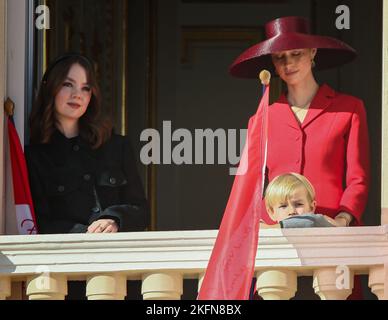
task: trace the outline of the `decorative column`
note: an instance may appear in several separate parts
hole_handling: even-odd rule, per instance
[[[381,225],[388,224],[388,153],[388,82],[388,5],[387,1],[382,1],[383,13],[382,11],[383,16],[382,20],[383,26],[382,37],[383,35],[382,44],[382,111],[382,134],[381,157]]]
[[[6,173],[5,162],[5,153],[6,147],[4,143],[5,142],[4,135],[5,131],[4,128],[4,118],[5,114],[4,113],[3,102],[6,101],[6,96],[7,66],[6,62],[7,52],[7,38],[6,29],[7,13],[6,0],[0,0],[0,102],[1,100],[0,109],[0,208],[2,208],[0,214],[0,233],[5,235],[5,220],[6,204],[10,202],[8,198],[6,198],[6,191],[10,188],[5,188],[6,184],[5,173]]]
[[[125,275],[119,274],[100,274],[96,275],[92,275],[87,277],[86,293],[88,300],[123,300],[127,294],[127,290],[126,283],[127,280]]]
[[[369,279],[368,284],[371,289],[372,293],[373,293],[377,296],[379,300],[388,300],[388,287],[388,267],[383,266],[385,265],[381,265],[379,266],[375,266],[370,268],[369,275]]]
[[[11,295],[11,278],[9,277],[0,277],[0,300],[4,300]]]
[[[60,275],[48,273],[28,277],[27,282],[27,295],[29,298],[29,300],[63,300],[67,294],[67,280],[65,275]]]
[[[257,272],[257,282],[256,286],[259,294],[264,300],[288,300],[295,296],[297,288],[297,275],[295,271],[278,269],[279,270],[265,270]]]
[[[338,268],[330,267],[325,268],[321,268],[314,271],[313,278],[313,287],[316,294],[323,300],[346,300],[348,296],[352,293],[353,285],[353,273],[350,269],[346,267]]]
[[[142,280],[142,294],[144,300],[180,300],[183,292],[183,278],[181,274],[177,273],[149,273],[143,275]]]

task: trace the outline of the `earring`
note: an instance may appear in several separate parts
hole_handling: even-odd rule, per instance
[[[312,68],[315,68],[316,64],[314,58],[313,60],[312,58],[311,63]]]

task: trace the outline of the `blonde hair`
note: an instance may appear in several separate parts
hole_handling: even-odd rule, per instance
[[[314,188],[307,178],[302,175],[295,173],[287,173],[276,177],[271,181],[266,190],[265,195],[265,203],[268,208],[273,208],[276,203],[282,203],[287,201],[290,196],[296,189],[300,187],[304,187],[307,192],[307,197],[310,203],[311,204],[315,199],[315,192]]]

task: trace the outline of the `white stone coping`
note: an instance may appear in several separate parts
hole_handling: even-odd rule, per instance
[[[123,272],[131,279],[141,279],[142,274],[158,271],[168,271],[179,272],[186,278],[197,278],[206,268],[218,230],[196,231],[140,232],[108,234],[70,234],[18,236],[0,236],[0,276],[20,277],[43,272],[63,273],[76,276],[104,272]],[[370,266],[388,263],[388,225],[384,226],[367,227],[296,229],[281,230],[277,229],[260,231],[259,243],[255,266],[257,270],[269,268],[284,268],[297,270],[298,275],[310,275],[314,269],[321,267],[345,265],[359,273],[367,273]]]

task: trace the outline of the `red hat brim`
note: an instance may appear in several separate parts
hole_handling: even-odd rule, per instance
[[[271,54],[281,51],[308,48],[317,48],[318,50],[315,59],[317,69],[321,70],[340,66],[353,60],[357,55],[356,51],[351,47],[342,41],[330,37],[306,34],[298,33],[284,33],[264,41],[249,48],[238,57],[229,68],[229,72],[232,76],[242,78],[258,78],[259,72],[264,69],[273,71],[274,67],[272,61]]]

